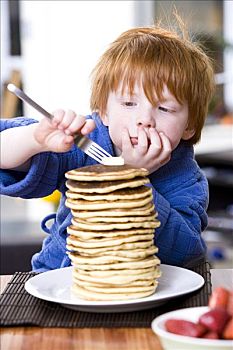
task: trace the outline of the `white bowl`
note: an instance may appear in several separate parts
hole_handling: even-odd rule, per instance
[[[192,308],[187,308],[169,312],[159,316],[152,321],[152,329],[156,334],[159,338],[164,350],[226,350],[233,349],[233,340],[217,340],[197,338],[179,335],[168,332],[164,327],[165,321],[171,318],[183,319],[195,322],[197,322],[200,316],[205,312],[209,311],[209,307],[196,307]]]

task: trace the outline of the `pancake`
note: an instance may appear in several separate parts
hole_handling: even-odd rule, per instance
[[[103,216],[97,217],[85,218],[85,222],[90,223],[102,223],[100,222],[109,223],[115,223],[134,222],[153,221],[157,220],[156,219],[156,217],[155,212],[153,215],[139,216],[134,216],[110,217]],[[77,215],[73,215],[73,217],[78,219],[79,221],[84,220],[84,218],[82,219]]]
[[[72,218],[72,224],[79,229],[95,231],[99,231],[99,232],[103,231],[120,230],[124,230],[132,228],[155,228],[160,226],[160,222],[158,221],[148,221],[136,222],[116,223],[89,223],[85,221],[81,221],[80,219]]]
[[[114,180],[119,180],[132,179],[139,176],[144,177],[150,173],[146,169],[142,168],[135,168],[131,166],[126,164],[119,166],[107,166],[98,164],[94,164],[96,165],[87,166],[72,170],[69,171],[65,174],[66,178],[77,181],[99,181]]]
[[[84,281],[75,276],[73,276],[74,283],[75,282],[76,282],[78,286],[85,287],[83,288],[90,286],[98,287],[99,286],[110,287],[113,285],[109,284],[103,284],[96,282],[92,282]],[[135,287],[142,286],[150,286],[155,283],[154,282],[155,278],[153,279],[154,280],[150,279],[131,281],[130,283],[130,287],[137,286]]]
[[[89,264],[84,264],[79,263],[79,259],[76,255],[72,253],[68,253],[69,256],[73,264],[77,264],[78,262],[79,269],[86,270],[112,270],[129,269],[129,270],[133,269],[149,267],[158,265],[160,264],[160,260],[154,256],[149,257],[141,260],[135,261],[125,262],[121,262],[105,264],[97,264],[93,265]]]
[[[87,271],[83,270],[77,270],[75,266],[72,273],[76,275],[89,276],[95,278],[100,277],[100,278],[104,277],[129,276],[129,271],[125,269],[125,270],[98,270]],[[159,275],[161,275],[161,270],[160,272],[159,266],[154,267],[154,266],[150,267],[132,270],[130,272],[130,276],[136,275],[135,279],[136,278],[141,279],[143,278],[141,276],[149,273],[153,273],[155,272]]]
[[[118,287],[104,286],[101,287],[97,286],[91,286],[85,285],[87,286],[83,287],[86,291],[108,294],[110,297],[113,292],[113,294],[120,293],[127,294],[142,292],[153,291],[155,290],[154,286],[155,285],[151,283],[151,285],[147,286],[132,286],[134,287],[129,286],[125,287],[121,286],[122,287]]]
[[[130,276],[131,275],[125,275],[121,276],[120,273],[119,273],[114,276],[105,277],[107,276],[99,277],[97,277],[97,278],[84,275],[77,273],[73,273],[73,278],[77,281],[79,285],[86,286],[92,286],[109,288],[127,287],[138,286],[142,285],[146,286],[153,285],[155,280],[155,278],[159,277],[159,274],[155,271],[152,272],[147,274],[146,274],[138,276],[134,275]]]
[[[94,277],[94,278],[101,277],[111,277],[122,276],[126,275],[129,276],[129,271],[127,270],[103,270],[105,271],[97,270],[88,271],[82,270],[77,270],[75,266],[73,270],[73,275],[78,275]],[[158,265],[157,267],[151,266],[153,267],[142,268],[140,269],[130,270],[130,276],[135,275],[136,275],[139,280],[143,279],[142,278],[141,276],[148,273],[152,272],[152,273],[156,272],[158,275],[162,275]]]
[[[141,198],[133,200],[117,200],[110,203],[110,202],[106,200],[92,201],[86,201],[81,199],[77,200],[67,198],[65,203],[67,207],[72,209],[87,210],[97,210],[113,208],[137,208],[141,206],[143,206],[151,202],[153,197],[151,195],[144,198]]]
[[[124,243],[129,243],[143,241],[152,241],[154,236],[153,234],[149,234],[143,235],[137,234],[139,235],[132,235],[128,237],[126,236],[117,236],[117,238],[110,237],[106,238],[105,237],[103,238],[101,237],[89,239],[85,241],[80,238],[77,237],[76,239],[72,241],[72,245],[74,245],[77,247],[91,248],[115,246],[116,245],[120,245]]]
[[[149,184],[148,171],[142,168],[135,168],[129,165],[113,166],[94,165],[72,170],[66,173],[66,184],[68,189],[66,193],[66,206],[71,209],[72,218],[71,223],[67,228],[67,239],[66,250],[73,266],[72,279],[72,292],[82,298],[89,300],[124,300],[138,298],[142,298],[155,292],[161,272],[159,267],[160,261],[155,255],[159,250],[154,244],[154,236],[155,230],[160,224],[153,202],[152,188],[144,185]]]
[[[156,289],[157,285],[158,284],[155,285],[153,289],[149,291],[129,293],[129,291],[124,293],[107,293],[101,292],[99,293],[92,291],[86,289],[81,287],[78,287],[77,284],[74,284],[71,289],[74,294],[87,300],[98,301],[102,301],[125,300],[142,298],[152,294]]]
[[[87,240],[93,238],[97,238],[106,237],[110,238],[113,237],[126,236],[130,236],[138,234],[153,234],[155,229],[151,228],[138,228],[115,230],[114,229],[109,231],[97,232],[93,230],[89,230],[81,229],[73,225],[69,225],[71,226],[67,227],[67,232],[71,235],[67,238],[67,242],[69,242],[73,236],[73,240],[75,240],[77,236],[78,237],[83,240]]]
[[[152,246],[154,242],[153,243],[153,239],[146,241],[133,242],[129,242],[118,244],[114,246],[109,245],[102,247],[104,246],[95,247],[94,244],[88,244],[85,246],[81,246],[74,241],[71,245],[70,240],[68,236],[67,241],[67,248],[68,252],[79,252],[79,253],[92,255],[98,254],[102,254],[103,252],[110,251],[114,252],[117,251],[124,250],[145,249]]]
[[[154,213],[154,204],[150,203],[147,204],[141,207],[131,208],[129,212],[129,210],[125,208],[121,208],[121,209],[117,208],[111,209],[112,208],[101,210],[85,210],[71,209],[73,216],[81,218],[85,218],[104,217],[116,217],[135,216],[139,216],[148,215],[152,213]],[[156,212],[156,216],[158,215]]]
[[[136,177],[136,178],[128,180],[106,181],[101,182],[99,181],[85,182],[69,180],[66,181],[66,187],[70,190],[75,193],[108,193],[113,192],[120,189],[127,188],[133,188],[141,186],[149,183],[149,179],[148,178]]]
[[[80,254],[84,257],[92,257],[109,256],[113,256],[130,258],[134,258],[141,259],[151,255],[153,255],[158,252],[158,248],[153,245],[150,246],[146,248],[148,249],[131,249],[109,250],[103,250],[99,253],[89,252],[90,249],[85,251],[79,252],[78,248],[76,252]]]
[[[100,217],[86,218],[85,221],[91,223],[103,222],[114,223],[134,222],[152,221],[154,221],[158,222],[155,219],[155,214],[153,215],[148,215],[144,217],[137,216],[113,217]]]
[[[139,261],[139,259],[138,258],[126,257],[111,255],[95,256],[91,257],[89,256],[87,257],[79,255],[76,255],[75,258],[76,259],[75,262],[77,264],[90,264],[88,265],[97,264],[109,264],[119,262],[132,262]]]
[[[121,199],[125,200],[142,198],[148,196],[148,194],[152,194],[152,189],[146,186],[140,186],[136,188],[124,189],[122,189],[116,190],[112,192],[103,194],[83,193],[74,192],[70,190],[66,191],[66,194],[67,198],[76,199],[83,199],[89,201],[93,201],[104,200],[113,201]]]

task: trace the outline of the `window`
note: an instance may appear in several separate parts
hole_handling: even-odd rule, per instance
[[[179,15],[183,18],[188,25],[190,36],[196,41],[200,42],[203,48],[214,61],[215,74],[222,73],[224,70],[223,64],[224,60],[224,49],[227,44],[224,40],[223,31],[223,0],[209,0],[207,1],[195,1],[154,1],[154,6],[155,22],[161,18],[167,24],[172,24],[170,22],[173,17],[174,5]],[[209,116],[206,123],[214,123],[219,121],[219,119],[225,117],[227,114],[227,109],[224,102],[224,85],[220,83],[216,87],[216,92],[209,106]]]

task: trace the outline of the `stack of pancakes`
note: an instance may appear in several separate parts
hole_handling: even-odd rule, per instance
[[[160,275],[159,265],[161,261],[154,255],[158,250],[154,243],[154,231],[160,224],[156,218],[157,214],[152,200],[152,189],[145,185],[149,182],[147,169],[137,169],[128,165],[116,166],[92,165],[66,172],[67,181],[66,206],[70,208],[72,213],[72,223],[68,228],[67,246],[68,254],[74,267],[73,274],[73,283],[72,290],[82,298],[90,300],[121,300],[145,297],[153,293],[157,286],[157,279]]]

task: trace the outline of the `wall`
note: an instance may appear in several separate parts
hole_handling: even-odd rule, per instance
[[[51,111],[57,108],[69,108],[86,115],[89,111],[89,76],[98,58],[110,42],[123,31],[132,26],[134,21],[134,1],[21,1],[22,25],[23,74],[23,82],[25,90],[46,108]],[[33,115],[30,108],[26,107],[26,115]]]
[[[230,111],[233,111],[233,19],[232,21],[233,13],[233,1],[231,0],[227,0],[229,1],[224,1],[224,26],[223,30],[224,34],[224,38],[225,40],[231,47],[229,46],[225,49],[224,54],[224,66],[225,74],[222,79],[225,84],[224,94],[225,102],[228,107]]]
[[[16,69],[21,70],[23,87],[25,91],[48,111],[52,111],[57,108],[72,109],[81,114],[89,114],[89,76],[98,58],[110,42],[123,31],[135,25],[135,15],[137,8],[134,1],[38,1],[22,0],[20,4],[22,45],[22,57],[9,57],[9,52],[8,12],[7,1],[1,2],[2,17],[1,26],[2,49],[1,53],[2,71],[1,83],[9,79],[11,70]],[[40,221],[45,215],[54,210],[49,203],[38,199],[27,201],[23,205],[20,199],[15,200],[9,199],[15,205],[24,206],[25,213],[24,218],[33,221]],[[33,110],[30,106],[24,105],[24,115],[30,117],[41,118],[40,114]],[[9,217],[8,199],[1,198],[4,203],[2,213],[5,220]],[[18,220],[17,214],[14,220]]]

